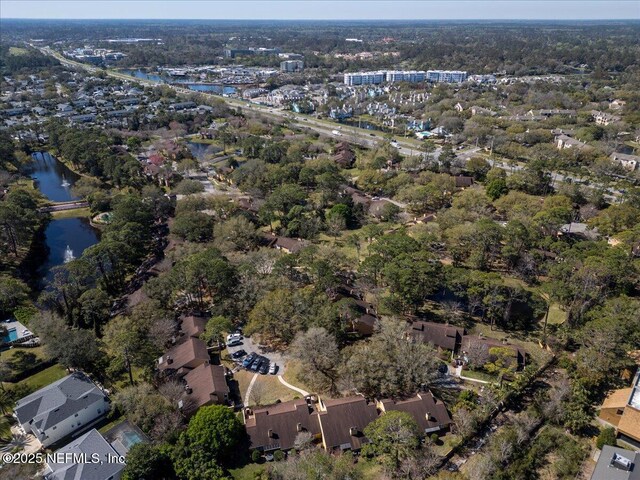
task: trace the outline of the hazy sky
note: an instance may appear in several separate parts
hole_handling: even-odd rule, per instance
[[[273,1],[237,0],[22,0],[0,0],[0,18],[82,18],[103,19],[107,18],[218,19],[542,19],[640,19],[640,0],[412,0],[279,0]]]

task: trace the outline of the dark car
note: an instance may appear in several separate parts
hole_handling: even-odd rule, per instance
[[[257,355],[255,352],[252,352],[243,360],[242,365],[245,368],[249,368],[249,367],[253,362],[255,359]]]
[[[258,371],[260,374],[265,375],[267,374],[269,370],[270,363],[266,358],[261,364]]]
[[[243,357],[247,355],[247,352],[244,350],[242,349],[232,353],[231,356],[234,359],[238,359]]]
[[[264,358],[259,356],[253,362],[250,367],[250,370],[257,372],[262,364],[264,360]]]

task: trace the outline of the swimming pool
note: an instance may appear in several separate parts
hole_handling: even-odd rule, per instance
[[[2,338],[5,343],[7,343],[12,342],[18,339],[18,336],[17,329],[13,328],[14,329],[9,329],[6,336]]]
[[[142,442],[142,438],[138,434],[137,432],[133,431],[125,431],[122,436],[122,443],[128,450],[134,445]]]

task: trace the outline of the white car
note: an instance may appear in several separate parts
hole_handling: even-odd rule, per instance
[[[272,361],[269,367],[269,374],[274,375],[276,372],[278,368],[277,364],[273,362]]]
[[[235,334],[229,334],[227,337],[226,342],[227,344],[241,340],[243,338],[241,334],[233,333]]]

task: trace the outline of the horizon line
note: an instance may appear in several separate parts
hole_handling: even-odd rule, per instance
[[[78,17],[74,18],[40,17],[0,17],[0,20],[52,20],[65,21],[86,20],[101,21],[124,20],[155,20],[178,21],[245,21],[287,21],[291,22],[300,21],[362,21],[371,22],[394,21],[408,22],[423,21],[539,21],[562,22],[576,21],[595,22],[618,21],[633,22],[640,21],[640,16],[633,18],[566,18],[562,19],[538,18],[444,18],[416,18],[412,19],[400,18],[388,18],[380,19],[358,18],[288,18],[167,18],[154,17],[109,18],[90,18]]]

